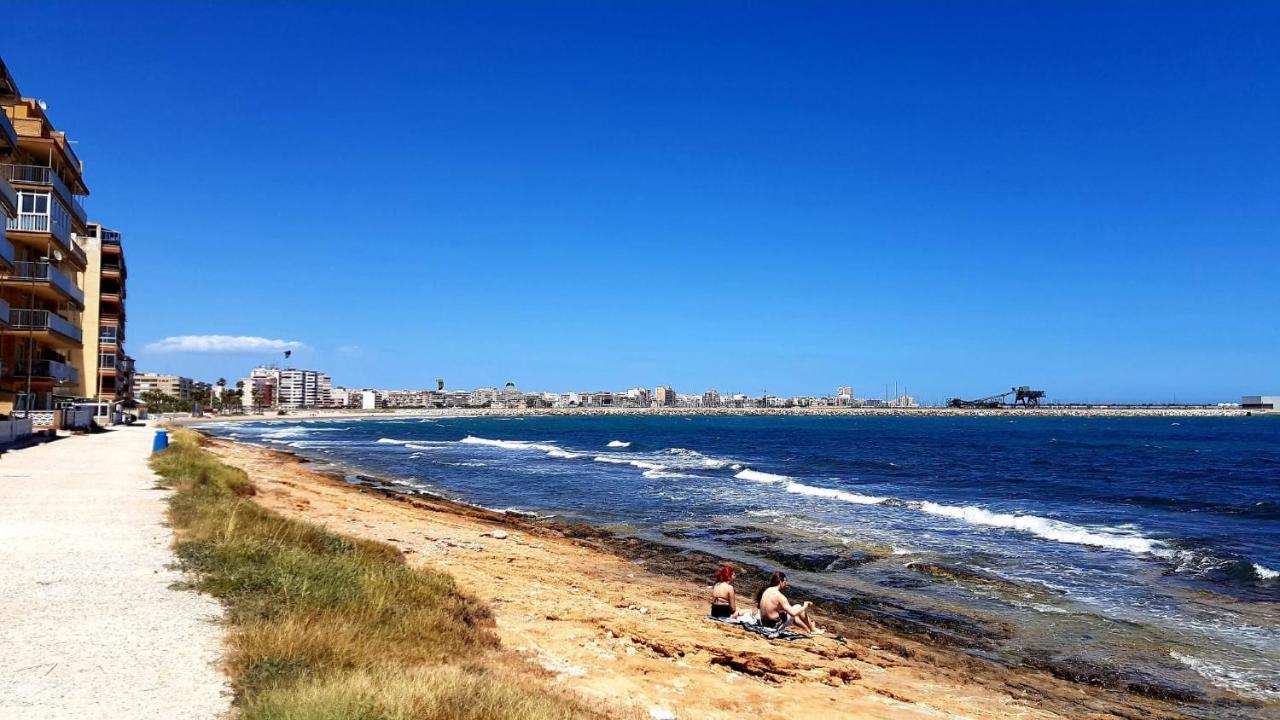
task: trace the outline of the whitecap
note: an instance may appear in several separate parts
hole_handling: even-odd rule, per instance
[[[1270,580],[1280,578],[1280,571],[1276,571],[1256,563],[1255,562],[1252,566],[1254,572],[1261,580]]]
[[[875,505],[889,499],[884,497],[869,496],[832,489],[816,487],[796,482],[789,482],[784,489],[788,492],[829,499],[834,499],[856,504]]]
[[[745,468],[733,476],[738,479],[751,480],[761,482],[784,482],[792,480],[789,476],[779,475],[753,470],[749,468]]]
[[[488,439],[469,435],[457,442],[464,444],[481,445],[511,450],[534,450],[548,453],[553,450],[559,451],[562,449],[550,444],[529,442],[525,441],[503,440]]]
[[[607,443],[606,446],[612,448],[625,448],[630,447],[632,443],[628,441],[612,440]]]
[[[1012,529],[1030,533],[1042,538],[1059,542],[1121,550],[1136,553],[1152,553],[1161,548],[1163,543],[1139,536],[1124,535],[1098,530],[1093,530],[1060,521],[1032,515],[1019,515],[994,512],[974,506],[950,506],[926,501],[918,504],[919,509],[927,513],[965,522],[971,524]]]
[[[629,465],[638,468],[648,470],[663,470],[667,467],[661,464],[630,458],[621,458],[601,455],[593,458],[594,461],[605,463],[623,465]]]

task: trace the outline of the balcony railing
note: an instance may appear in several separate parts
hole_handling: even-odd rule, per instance
[[[13,182],[52,186],[65,204],[79,220],[82,225],[87,222],[87,215],[83,205],[83,197],[71,192],[60,177],[52,168],[41,166],[5,164],[0,164],[0,174]]]
[[[12,378],[24,378],[28,377],[51,378],[58,384],[72,384],[78,382],[79,377],[77,369],[61,362],[50,360],[36,360],[30,366],[30,373],[25,362],[20,361],[16,366]]]
[[[72,241],[70,227],[64,222],[56,222],[49,214],[27,213],[19,213],[17,217],[8,219],[7,229],[11,231],[30,232],[49,232],[67,249],[73,249],[79,255],[84,255]]]
[[[73,299],[78,305],[83,306],[84,302],[84,294],[81,288],[77,287],[74,282],[59,270],[46,262],[14,262],[15,271],[11,279],[30,281],[45,281],[58,288],[65,294]]]
[[[27,330],[47,330],[57,332],[78,342],[82,342],[82,331],[68,320],[50,311],[44,310],[22,309],[10,309],[10,325],[12,329]]]

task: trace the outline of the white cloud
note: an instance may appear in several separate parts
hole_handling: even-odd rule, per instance
[[[253,353],[302,349],[306,347],[303,343],[297,341],[268,338],[253,336],[205,335],[189,335],[185,336],[170,336],[146,346],[146,350],[152,352],[235,353]]]

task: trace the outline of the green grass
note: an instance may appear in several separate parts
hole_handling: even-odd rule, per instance
[[[270,512],[253,501],[255,487],[243,471],[224,464],[200,447],[201,435],[178,429],[168,449],[155,455],[151,464],[173,491],[169,514],[177,536],[176,553],[197,588],[222,600],[228,617],[228,663],[243,720],[425,720],[437,718],[540,719],[600,717],[600,713],[543,684],[539,674],[500,647],[489,610],[482,602],[459,591],[450,575],[407,567],[398,549],[382,543],[351,538]]]

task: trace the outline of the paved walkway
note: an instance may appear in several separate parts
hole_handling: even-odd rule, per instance
[[[182,576],[172,569],[171,531],[163,525],[166,492],[154,489],[156,477],[146,465],[153,434],[151,427],[132,427],[95,435],[72,437],[0,456],[0,719],[13,720],[218,718],[229,709],[230,690],[218,666],[221,649],[220,608],[216,601],[196,593],[169,589]]]

